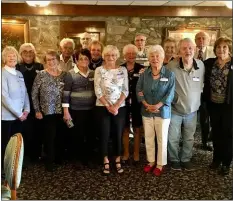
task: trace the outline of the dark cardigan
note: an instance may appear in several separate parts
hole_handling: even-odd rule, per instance
[[[217,58],[210,58],[204,61],[205,67],[205,79],[204,84],[203,97],[204,101],[209,102],[210,100],[210,79],[212,75],[212,69]],[[229,71],[227,83],[226,101],[226,105],[227,104],[233,105],[232,102],[233,104],[233,56],[231,59],[231,64],[229,67]]]

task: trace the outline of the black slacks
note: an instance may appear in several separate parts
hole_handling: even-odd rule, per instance
[[[24,139],[24,155],[25,157],[29,157],[31,160],[35,160],[41,157],[42,150],[42,146],[43,126],[42,120],[39,120],[35,118],[35,114],[33,113],[29,113],[27,120],[24,121],[23,124],[22,134]]]
[[[201,104],[199,111],[200,117],[201,134],[202,140],[202,144],[205,145],[206,145],[208,141],[212,139],[211,133],[210,131],[210,127],[211,125],[209,112],[208,112],[206,103],[202,101]]]
[[[92,157],[94,148],[96,146],[94,145],[95,139],[94,127],[93,116],[93,110],[70,110],[70,113],[73,120],[74,126],[72,129],[72,146],[74,157],[86,162]]]
[[[124,107],[119,108],[118,113],[118,114],[114,116],[113,114],[109,113],[105,107],[101,106],[95,108],[98,113],[98,121],[100,126],[101,140],[101,145],[102,157],[104,157],[108,156],[108,145],[110,134],[112,135],[112,139],[113,153],[114,156],[119,156],[121,155],[122,137],[123,130],[125,126],[126,116],[126,108]]]
[[[65,125],[64,120],[63,122],[62,114],[53,114],[51,115],[45,115],[43,118],[44,135],[43,140],[44,138],[44,143],[46,155],[46,164],[52,164],[55,160],[62,160],[63,158],[64,151],[63,136],[64,135],[62,131],[64,130],[63,128]]]
[[[230,166],[232,159],[232,135],[233,137],[232,130],[232,105],[225,104],[218,104],[210,102],[208,105],[208,108],[212,124],[213,145],[214,150],[213,153],[213,162],[217,163],[221,163],[226,166]]]

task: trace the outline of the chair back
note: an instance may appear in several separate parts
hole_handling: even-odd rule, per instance
[[[19,132],[11,137],[8,143],[5,151],[4,162],[4,169],[6,180],[11,190],[16,190],[19,186],[21,180],[22,168],[23,159],[24,153],[24,147],[23,138],[21,134]]]

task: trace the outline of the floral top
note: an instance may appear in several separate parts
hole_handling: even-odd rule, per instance
[[[32,89],[32,99],[35,112],[41,112],[45,115],[56,114],[61,114],[62,112],[62,96],[64,85],[64,77],[66,73],[62,72],[59,76],[54,76],[50,75],[47,71],[43,70],[39,72],[38,73],[34,81]]]
[[[119,68],[115,69],[105,69],[102,65],[95,70],[94,82],[95,92],[95,93],[97,97],[96,106],[104,106],[100,101],[99,99],[104,96],[107,101],[112,104],[115,104],[120,97],[122,92],[127,98],[128,94],[128,76],[127,69],[124,67],[120,66]],[[125,100],[121,105],[121,107],[126,105],[125,104]]]
[[[211,95],[211,101],[215,103],[223,103],[225,102],[227,85],[227,81],[228,77],[229,69],[230,62],[228,62],[222,67],[224,68],[219,68],[218,63],[215,62],[215,63],[212,69],[212,75],[210,79]]]

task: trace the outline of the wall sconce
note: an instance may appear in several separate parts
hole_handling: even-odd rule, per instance
[[[49,5],[50,3],[50,1],[26,1],[26,2],[29,6],[38,7],[45,7]]]
[[[232,9],[232,1],[225,1],[225,5],[229,8]]]

